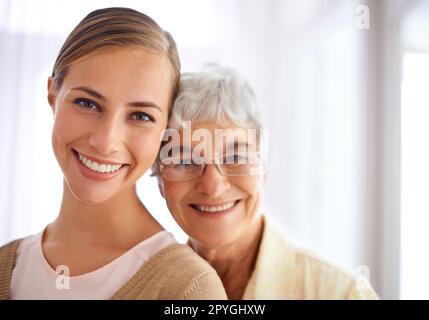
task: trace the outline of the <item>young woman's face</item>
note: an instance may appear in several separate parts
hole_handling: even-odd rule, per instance
[[[59,90],[55,90],[55,86],[51,78],[48,83],[49,91],[48,98],[55,115],[52,139],[53,150],[62,170],[69,189],[79,200],[92,204],[101,203],[133,187],[137,181],[153,163],[160,145],[160,137],[167,124],[171,90],[171,71],[168,58],[164,55],[150,53],[142,49],[130,48],[112,48],[88,55],[74,62],[70,67]]]

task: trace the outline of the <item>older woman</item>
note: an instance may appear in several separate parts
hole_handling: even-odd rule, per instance
[[[312,254],[294,247],[279,234],[260,211],[260,202],[265,172],[264,161],[266,157],[262,134],[263,130],[252,89],[230,69],[212,67],[202,72],[183,74],[181,81],[181,86],[170,117],[168,132],[154,169],[158,179],[160,190],[175,220],[189,236],[189,245],[216,269],[230,299],[376,299],[377,295],[366,282],[360,280]]]

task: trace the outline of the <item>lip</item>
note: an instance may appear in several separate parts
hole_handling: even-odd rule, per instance
[[[126,171],[129,166],[128,164],[122,164],[121,168],[114,172],[106,173],[96,172],[90,169],[83,164],[80,160],[78,155],[78,151],[71,149],[71,152],[74,159],[81,174],[85,177],[92,180],[99,181],[104,181],[109,180],[122,173]],[[87,155],[81,154],[86,158],[102,164],[121,165],[121,163],[112,162],[100,160],[96,158],[90,157],[85,156]]]
[[[194,213],[201,217],[209,218],[210,219],[217,218],[221,218],[225,216],[230,215],[237,207],[241,202],[241,199],[237,199],[239,200],[235,200],[235,202],[233,206],[227,210],[214,212],[203,212],[199,210],[193,206],[197,204],[189,204],[188,206],[191,210]],[[202,204],[198,203],[197,205],[210,206],[220,206],[231,202],[233,201],[229,201],[227,202],[223,202],[220,204]]]
[[[71,150],[77,155],[77,153],[92,161],[94,161],[101,164],[119,165],[123,165],[127,163],[112,162],[114,161],[104,160],[100,159],[89,156],[86,155],[74,149]]]

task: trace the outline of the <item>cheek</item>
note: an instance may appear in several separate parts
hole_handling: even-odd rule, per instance
[[[83,135],[94,125],[90,118],[81,116],[72,107],[68,106],[60,106],[57,108],[57,112],[55,116],[54,129],[54,135],[64,141],[69,141],[74,139]]]
[[[129,135],[127,139],[130,143],[128,145],[135,157],[138,161],[147,165],[152,165],[156,158],[160,145],[160,131],[156,130],[137,130]]]
[[[84,135],[87,129],[90,125],[86,119],[82,119],[82,117],[77,117],[75,113],[69,108],[59,107],[55,117],[52,136],[54,145],[62,143],[66,143],[70,142],[74,140],[80,136]]]
[[[241,191],[245,193],[250,197],[255,197],[260,194],[262,187],[262,180],[258,177],[254,176],[250,176],[248,177],[244,177],[237,179],[233,185]]]
[[[241,179],[239,187],[241,192],[245,193],[246,197],[243,208],[244,212],[244,217],[254,219],[260,207],[262,183],[262,180],[257,177],[246,177]]]
[[[179,207],[181,206],[181,202],[188,192],[189,187],[182,183],[166,182],[164,184],[164,192],[168,206],[171,208]]]

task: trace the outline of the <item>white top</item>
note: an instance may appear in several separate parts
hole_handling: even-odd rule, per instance
[[[42,248],[43,231],[35,235],[30,236],[22,240],[18,247],[16,261],[12,276],[10,290],[10,296],[11,300],[25,299],[108,299],[114,295],[153,255],[176,242],[173,235],[166,231],[162,231],[143,241],[113,261],[94,271],[79,276],[67,277],[63,270],[57,269],[59,273],[52,269],[44,256]]]

